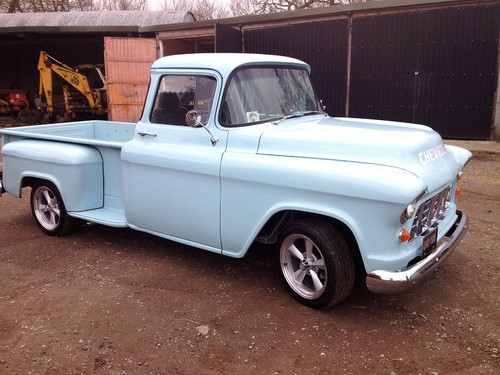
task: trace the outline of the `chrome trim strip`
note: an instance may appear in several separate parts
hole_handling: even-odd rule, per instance
[[[433,253],[407,269],[399,271],[394,271],[376,270],[369,273],[366,278],[366,283],[368,288],[371,292],[385,294],[397,293],[405,291],[424,279],[452,253],[463,237],[466,231],[468,224],[468,216],[464,213],[457,211],[458,218],[446,236],[445,239]]]

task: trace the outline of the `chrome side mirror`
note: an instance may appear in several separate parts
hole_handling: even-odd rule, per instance
[[[193,127],[203,127],[204,125],[201,121],[201,114],[196,110],[190,110],[185,116],[185,121],[188,126]]]
[[[211,132],[206,128],[206,124],[204,124],[201,120],[201,115],[199,111],[195,110],[191,110],[186,114],[185,119],[186,124],[191,127],[202,127],[209,133],[211,137],[210,140],[212,144],[212,146],[215,146],[219,139],[217,137],[213,136]]]

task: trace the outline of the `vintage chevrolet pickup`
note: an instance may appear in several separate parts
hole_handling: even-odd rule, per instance
[[[70,231],[78,220],[117,227],[128,227],[206,250],[233,257],[243,257],[255,241],[276,246],[276,262],[285,285],[294,298],[312,308],[326,308],[342,301],[351,293],[356,275],[365,277],[368,289],[379,294],[404,291],[431,273],[456,247],[466,230],[468,218],[456,208],[457,181],[471,156],[469,151],[444,144],[438,133],[425,126],[393,122],[329,117],[316,97],[309,78],[310,68],[305,62],[286,57],[246,54],[193,54],[162,57],[152,65],[150,85],[142,116],[137,124],[100,121],[75,122],[2,129],[3,174],[0,178],[0,190],[20,198],[23,187],[31,187],[30,205],[33,216],[41,230],[49,235],[60,235]]]

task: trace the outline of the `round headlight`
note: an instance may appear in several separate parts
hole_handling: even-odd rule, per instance
[[[427,192],[427,190],[425,190],[414,199],[405,209],[401,215],[400,221],[402,225],[403,224],[414,215],[417,209],[417,205],[419,201]]]
[[[418,201],[414,200],[406,207],[405,214],[406,219],[410,219],[414,214],[416,210],[417,202]]]

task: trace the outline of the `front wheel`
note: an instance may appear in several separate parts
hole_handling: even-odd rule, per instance
[[[315,308],[327,308],[339,303],[349,295],[353,288],[355,275],[353,258],[347,243],[334,226],[324,220],[311,219],[290,224],[283,232],[280,242],[279,259],[282,278],[287,288],[294,298],[303,304]]]
[[[72,228],[73,224],[72,219],[68,215],[60,194],[57,188],[53,183],[46,181],[38,181],[32,188],[30,199],[31,209],[34,218],[41,230],[45,233],[52,236],[64,234],[68,233]]]

